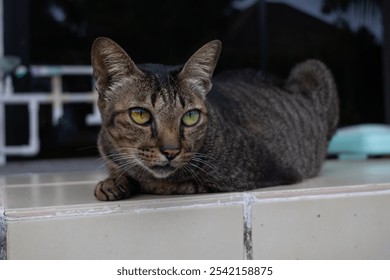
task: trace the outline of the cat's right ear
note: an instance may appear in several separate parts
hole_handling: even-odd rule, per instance
[[[93,75],[96,82],[96,88],[99,94],[104,94],[107,88],[116,83],[118,83],[125,78],[134,78],[142,76],[143,74],[123,49],[111,39],[103,37],[100,37],[95,40],[92,46],[91,57],[91,61],[93,69]]]
[[[179,77],[193,88],[199,92],[204,96],[210,91],[212,86],[211,79],[219,57],[222,48],[222,44],[219,40],[215,40],[208,43],[195,52],[185,64],[179,74]]]

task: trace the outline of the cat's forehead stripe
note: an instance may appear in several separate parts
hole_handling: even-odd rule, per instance
[[[184,108],[186,104],[186,102],[182,95],[179,94],[178,96],[180,104],[181,104],[182,108]]]
[[[162,78],[158,76],[154,76],[152,79],[153,81],[153,85],[151,89],[150,100],[151,103],[154,108],[159,107],[164,107],[172,109],[177,107],[177,104],[180,104],[183,109],[188,101],[182,96],[177,92],[177,90],[173,84],[173,79],[170,77],[164,77]]]

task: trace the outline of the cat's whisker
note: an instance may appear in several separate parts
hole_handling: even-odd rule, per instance
[[[136,163],[136,159],[135,161],[134,157],[128,156],[124,156],[122,157],[117,157],[113,158],[113,161],[119,166],[123,166],[127,165],[131,163]]]
[[[114,162],[116,167],[115,167],[114,171],[118,173],[122,176],[125,174],[130,174],[135,172],[136,169],[138,176],[143,177],[145,173],[149,172],[147,168],[137,159],[135,158],[134,153],[126,153],[124,152],[138,151],[138,149],[130,148],[120,148],[116,150],[122,151],[123,152],[118,152],[114,154],[112,154],[106,155],[106,158]],[[151,164],[155,164],[159,162],[156,162],[148,161],[144,159],[143,162]]]
[[[189,175],[194,178],[197,184],[200,185],[201,183],[201,181],[197,174],[196,174],[194,170],[192,170],[190,166],[186,165],[185,165],[179,170],[182,170],[186,172],[188,172]]]
[[[208,172],[199,166],[195,164],[190,162],[188,165],[189,165],[196,168],[204,173],[209,176],[213,178],[213,179],[218,181],[219,182],[222,180],[216,176],[218,175],[213,175],[212,173]]]
[[[192,158],[192,160],[193,162],[202,164],[206,166],[211,169],[211,171],[215,173],[216,174],[220,173],[218,171],[218,170],[217,166],[214,165],[207,160],[202,158],[200,158],[196,156]]]
[[[95,160],[95,162],[104,161],[106,161],[106,158],[103,156],[101,156]]]
[[[193,158],[192,161],[200,163],[206,166],[212,170],[213,171],[217,173],[217,168],[209,162],[203,159],[197,158]]]
[[[119,148],[115,148],[115,150],[119,152],[122,151],[139,151],[139,149],[130,147],[123,147]]]
[[[100,165],[95,169],[97,170],[104,169],[106,167],[106,163],[104,163]]]
[[[218,162],[218,160],[214,157],[210,155],[202,153],[196,152],[191,153],[192,156],[197,158],[211,160],[215,162]]]
[[[133,153],[129,153],[120,152],[118,153],[114,153],[108,154],[105,156],[109,157],[122,156],[127,156],[132,154]]]
[[[116,182],[120,177],[125,176],[127,176],[124,174],[128,174],[130,170],[134,168],[134,167],[138,165],[138,164],[135,159],[131,160],[130,160],[124,163],[120,164],[117,165],[116,171],[120,173],[118,177],[115,181]]]
[[[117,161],[126,160],[130,160],[134,157],[133,156],[132,154],[119,153],[115,153],[117,154],[108,154],[104,156],[104,159],[108,159],[115,162]]]

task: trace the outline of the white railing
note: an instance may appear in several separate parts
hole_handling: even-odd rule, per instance
[[[0,81],[0,165],[6,164],[6,157],[10,155],[30,156],[38,153],[40,149],[39,128],[39,108],[41,104],[52,104],[52,122],[55,126],[63,114],[63,105],[66,103],[92,103],[94,112],[86,117],[86,124],[91,125],[100,124],[101,121],[97,106],[97,94],[94,88],[94,84],[92,81],[92,88],[90,92],[70,93],[63,92],[62,85],[62,76],[71,75],[75,75],[92,76],[92,68],[89,66],[31,66],[30,69],[31,76],[34,78],[43,77],[51,77],[51,92],[40,92],[14,93],[11,77],[6,75],[3,85]],[[28,105],[29,123],[29,140],[27,145],[15,146],[6,146],[6,126],[7,124],[5,112],[5,105],[24,104]]]

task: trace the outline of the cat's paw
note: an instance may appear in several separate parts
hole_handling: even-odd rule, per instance
[[[99,200],[106,201],[111,201],[123,199],[128,198],[134,191],[132,186],[127,178],[122,176],[118,178],[108,178],[104,180],[99,182],[96,186],[94,193],[95,197]]]

